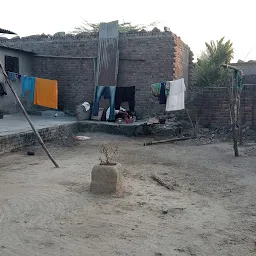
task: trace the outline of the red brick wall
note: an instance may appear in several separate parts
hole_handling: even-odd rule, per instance
[[[174,56],[173,71],[173,75],[174,79],[177,79],[184,78],[187,87],[190,83],[192,74],[193,60],[193,54],[190,49],[179,37],[174,34],[171,35],[173,35],[174,47]]]

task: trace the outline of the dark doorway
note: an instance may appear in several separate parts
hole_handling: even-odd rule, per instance
[[[6,56],[5,57],[5,70],[8,71],[12,72],[19,73],[19,61],[18,57]]]

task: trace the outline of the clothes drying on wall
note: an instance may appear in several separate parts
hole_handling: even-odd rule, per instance
[[[106,98],[104,99],[109,99],[109,107],[105,113],[106,117],[105,119],[103,115],[102,121],[103,120],[112,121],[117,121],[117,119],[123,119],[126,123],[130,123],[134,120],[133,118],[135,110],[135,86],[127,87],[105,86],[96,86],[95,89],[95,93],[93,106],[92,113],[92,117],[94,120],[94,117],[98,116],[100,108],[100,104],[99,104],[102,97]],[[129,107],[129,111],[121,107],[121,104],[125,102],[128,102]]]
[[[58,107],[58,88],[57,81],[55,80],[44,79],[40,78],[36,78],[35,81],[34,103],[34,104],[47,107],[50,108],[57,109]]]
[[[159,98],[159,104],[166,104],[166,99],[169,93],[169,84],[164,81],[163,82],[157,83],[152,84],[151,87],[152,93],[154,96]]]
[[[166,104],[166,82],[161,82],[160,92],[159,97],[159,104]]]
[[[166,104],[166,111],[172,111],[181,110],[185,108],[185,93],[186,89],[185,85],[184,78],[180,79],[171,81],[167,81],[158,83],[151,84],[151,89],[154,96],[159,98],[159,104]]]
[[[7,74],[8,72],[8,76],[10,80],[11,81],[15,81],[21,78],[23,76],[17,73],[8,71]]]
[[[93,113],[92,111],[93,116],[97,116],[99,111],[99,105],[101,97],[104,97],[105,99],[109,99],[110,105],[110,110],[109,121],[114,121],[115,119],[115,99],[116,87],[114,86],[96,86],[95,89],[95,93],[93,107]]]
[[[53,80],[38,78],[32,76],[28,76],[22,75],[12,72],[8,72],[8,76],[11,82],[12,81],[18,80],[21,78],[22,95],[20,96],[24,97],[29,94],[29,101],[34,104],[50,108],[57,109],[58,107],[58,84],[57,80]]]
[[[25,92],[28,91],[29,91],[29,96],[30,94],[29,98],[30,102],[34,103],[34,97],[35,85],[35,81],[36,81],[35,77],[30,76],[26,76],[22,75],[21,77],[22,85],[22,97],[25,97]]]
[[[184,80],[184,78],[176,80],[166,82],[170,88],[169,95],[168,93],[166,104],[166,111],[172,111],[181,110],[185,108],[185,94],[186,88]]]
[[[115,102],[115,108],[119,110],[121,106],[121,103],[126,102],[128,102],[129,108],[130,111],[133,112],[135,111],[135,86],[130,86],[132,87],[116,87]]]

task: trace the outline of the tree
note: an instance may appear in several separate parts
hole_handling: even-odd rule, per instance
[[[119,24],[119,32],[123,33],[130,32],[141,32],[146,31],[150,28],[155,26],[159,23],[157,22],[153,22],[147,25],[142,25],[140,24],[134,25],[130,22],[127,22],[123,21],[123,22]],[[84,32],[91,33],[97,33],[99,30],[100,23],[92,23],[85,20],[84,20],[82,25],[74,28],[76,29],[73,31],[75,34]]]
[[[224,37],[215,42],[210,40],[210,43],[205,43],[206,49],[201,55],[198,59],[198,61],[196,65],[194,74],[194,78],[196,85],[204,87],[206,86],[221,85],[227,81],[228,77],[228,73],[226,69],[221,68],[221,64],[229,64],[232,59],[234,55],[233,45],[229,40],[224,43],[225,38]]]
[[[231,124],[233,141],[233,145],[235,156],[239,156],[238,148],[237,133],[239,134],[240,144],[242,144],[242,127],[240,109],[240,98],[243,86],[242,79],[243,75],[241,70],[240,70],[235,67],[228,65],[231,61],[233,57],[234,53],[233,46],[230,40],[224,42],[224,37],[217,41],[210,41],[210,43],[206,43],[206,49],[201,55],[197,62],[194,75],[195,83],[199,88],[203,88],[209,86],[215,86],[219,85],[227,87],[229,98],[229,108],[231,120]]]

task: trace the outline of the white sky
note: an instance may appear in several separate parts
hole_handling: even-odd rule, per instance
[[[164,26],[170,27],[171,31],[180,36],[183,41],[190,46],[196,57],[204,48],[204,43],[213,40],[217,40],[224,36],[232,41],[235,49],[235,56],[234,60],[240,59],[244,60],[249,52],[249,54],[246,60],[252,59],[256,60],[256,30],[254,26],[256,23],[255,12],[256,14],[256,0],[245,0],[241,1],[235,0],[162,0],[155,1],[143,0],[66,0],[12,0],[11,2],[5,1],[1,1],[0,28],[11,30],[22,36],[45,33],[50,34],[61,31],[69,32],[81,24],[83,19],[92,22],[119,20],[131,21],[135,24],[148,24],[155,21],[159,22],[158,26],[162,31]]]

